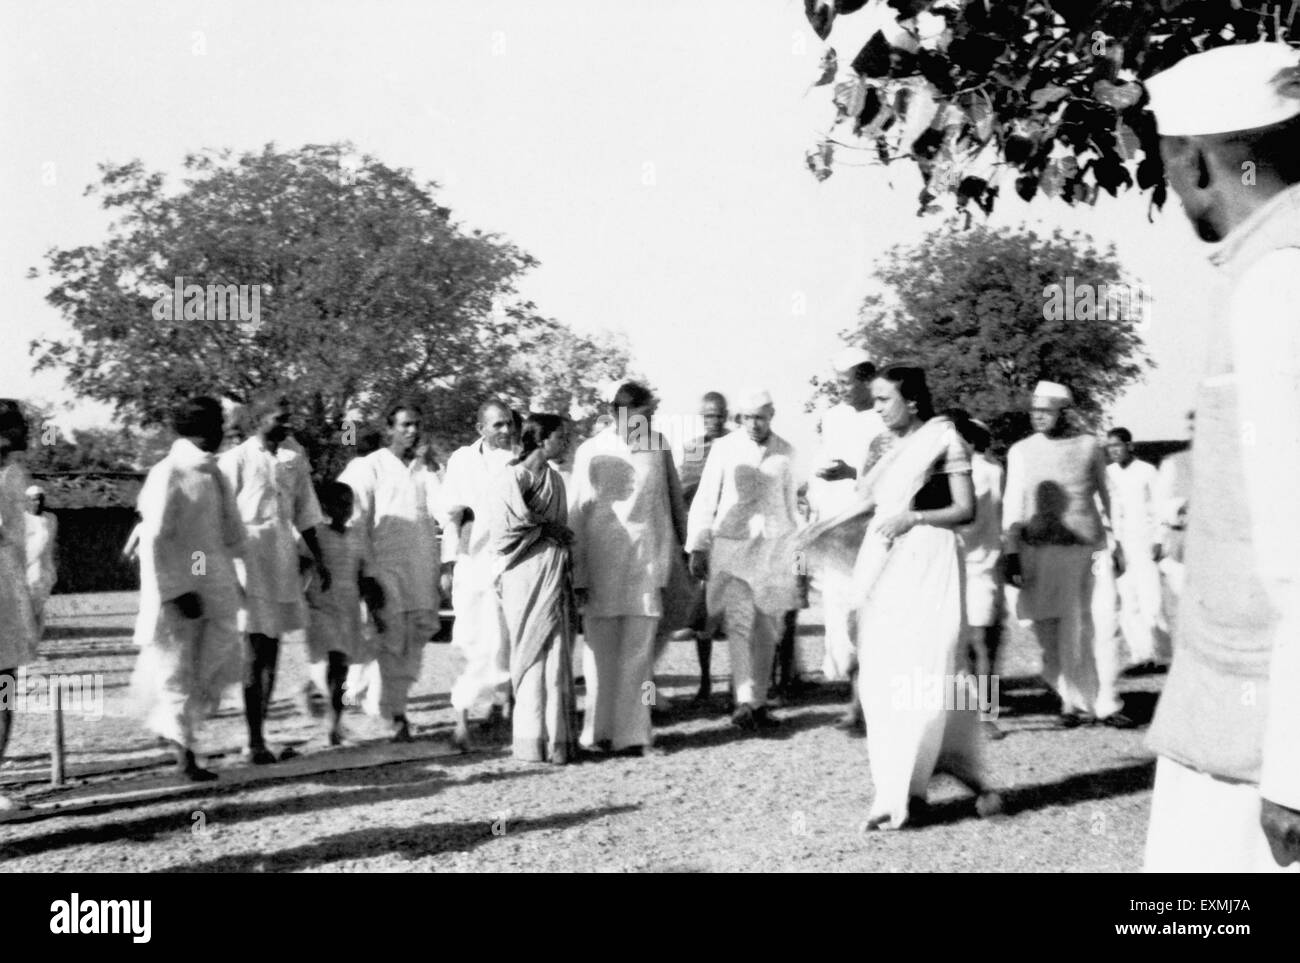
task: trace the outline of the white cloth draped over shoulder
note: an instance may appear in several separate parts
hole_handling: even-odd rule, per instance
[[[809,528],[801,540],[814,562],[837,564],[843,553],[834,547],[845,531],[860,530],[860,515],[872,511],[851,575],[859,608],[860,695],[867,723],[870,765],[875,792],[870,816],[887,817],[890,828],[899,828],[907,821],[909,798],[923,795],[936,767],[971,784],[980,781],[975,711],[961,709],[955,694],[956,654],[964,628],[962,559],[955,531],[919,524],[892,541],[879,532],[879,521],[906,511],[931,474],[970,471],[966,450],[950,420],[937,416],[894,444],[864,479],[858,505]],[[936,700],[929,695],[943,690],[945,682],[955,698]],[[974,696],[964,704],[975,708]]]

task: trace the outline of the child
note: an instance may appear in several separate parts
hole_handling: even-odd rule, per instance
[[[361,601],[364,597],[372,619],[378,622],[377,610],[381,605],[374,580],[367,577],[364,552],[359,534],[348,524],[353,512],[353,492],[347,484],[331,481],[320,488],[319,501],[330,523],[317,531],[323,560],[332,577],[329,591],[322,591],[315,577],[309,586],[307,596],[310,613],[308,644],[312,660],[328,660],[326,677],[329,694],[329,744],[336,747],[344,742],[341,723],[344,688],[350,664],[364,664],[374,658],[362,621]]]

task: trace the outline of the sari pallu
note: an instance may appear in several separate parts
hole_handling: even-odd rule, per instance
[[[512,685],[517,694],[525,683],[538,684],[532,675],[543,672],[545,710],[544,741],[552,748],[563,746],[576,748],[577,731],[574,722],[574,684],[572,671],[573,611],[572,578],[569,549],[544,534],[546,523],[567,524],[566,494],[562,478],[549,466],[539,476],[517,465],[498,475],[497,492],[489,518],[492,550],[496,553],[496,584],[510,641],[510,668]],[[516,714],[517,743],[520,726],[537,720],[522,719]]]
[[[866,719],[868,751],[874,789],[871,818],[886,817],[892,829],[906,824],[910,797],[924,797],[932,774],[939,768],[971,784],[980,781],[975,711],[945,707],[962,705],[957,699],[956,660],[964,626],[964,570],[956,532],[920,524],[892,541],[880,534],[877,521],[905,512],[945,454],[954,448],[955,430],[946,418],[932,418],[909,436],[898,441],[863,480],[859,506],[808,530],[808,553],[826,564],[844,564],[845,539],[862,530],[862,515],[872,513],[853,564],[851,576],[858,613],[859,694]]]

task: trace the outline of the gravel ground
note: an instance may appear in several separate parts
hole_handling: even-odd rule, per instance
[[[694,644],[672,643],[658,666],[659,701],[668,716],[655,735],[663,754],[646,758],[608,757],[562,768],[516,763],[508,755],[506,732],[481,732],[479,752],[376,765],[247,786],[216,786],[204,795],[0,826],[0,868],[9,871],[564,871],[1138,871],[1154,766],[1140,730],[1058,729],[1036,679],[1037,657],[1028,635],[1013,626],[1002,668],[1002,703],[1014,711],[999,721],[1009,736],[985,746],[993,780],[1006,788],[1009,816],[979,821],[966,791],[944,778],[930,788],[934,811],[924,825],[895,834],[862,831],[872,793],[865,744],[833,729],[843,689],[821,685],[777,712],[785,724],[771,736],[748,736],[731,729],[720,704],[705,712],[673,700],[695,691]],[[134,655],[130,639],[133,595],[55,596],[45,659],[28,671],[99,673],[105,678],[105,714],[97,720],[65,716],[70,770],[79,786],[122,786],[162,771],[163,757],[126,710],[125,689]],[[411,721],[432,752],[443,748],[452,722],[446,694],[459,667],[449,645],[430,645],[414,696]],[[22,713],[0,781],[37,802],[55,797],[47,787],[51,715]],[[310,752],[323,748],[321,723],[297,713],[292,695],[305,678],[301,645],[286,643],[270,739]],[[210,726],[203,747],[218,768],[236,765],[243,730],[238,697],[233,695]],[[1122,686],[1130,714],[1149,719],[1161,677],[1124,679]],[[810,670],[820,665],[821,633],[815,608],[801,616],[799,663]],[[348,716],[356,742],[378,744],[384,734],[362,715]],[[724,642],[715,651],[713,670],[721,690],[727,669]]]

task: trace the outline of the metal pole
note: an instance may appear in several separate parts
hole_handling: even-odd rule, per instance
[[[62,685],[56,675],[52,693],[54,724],[54,733],[53,750],[51,760],[51,784],[57,786],[63,785],[65,780],[64,737],[61,698]]]

